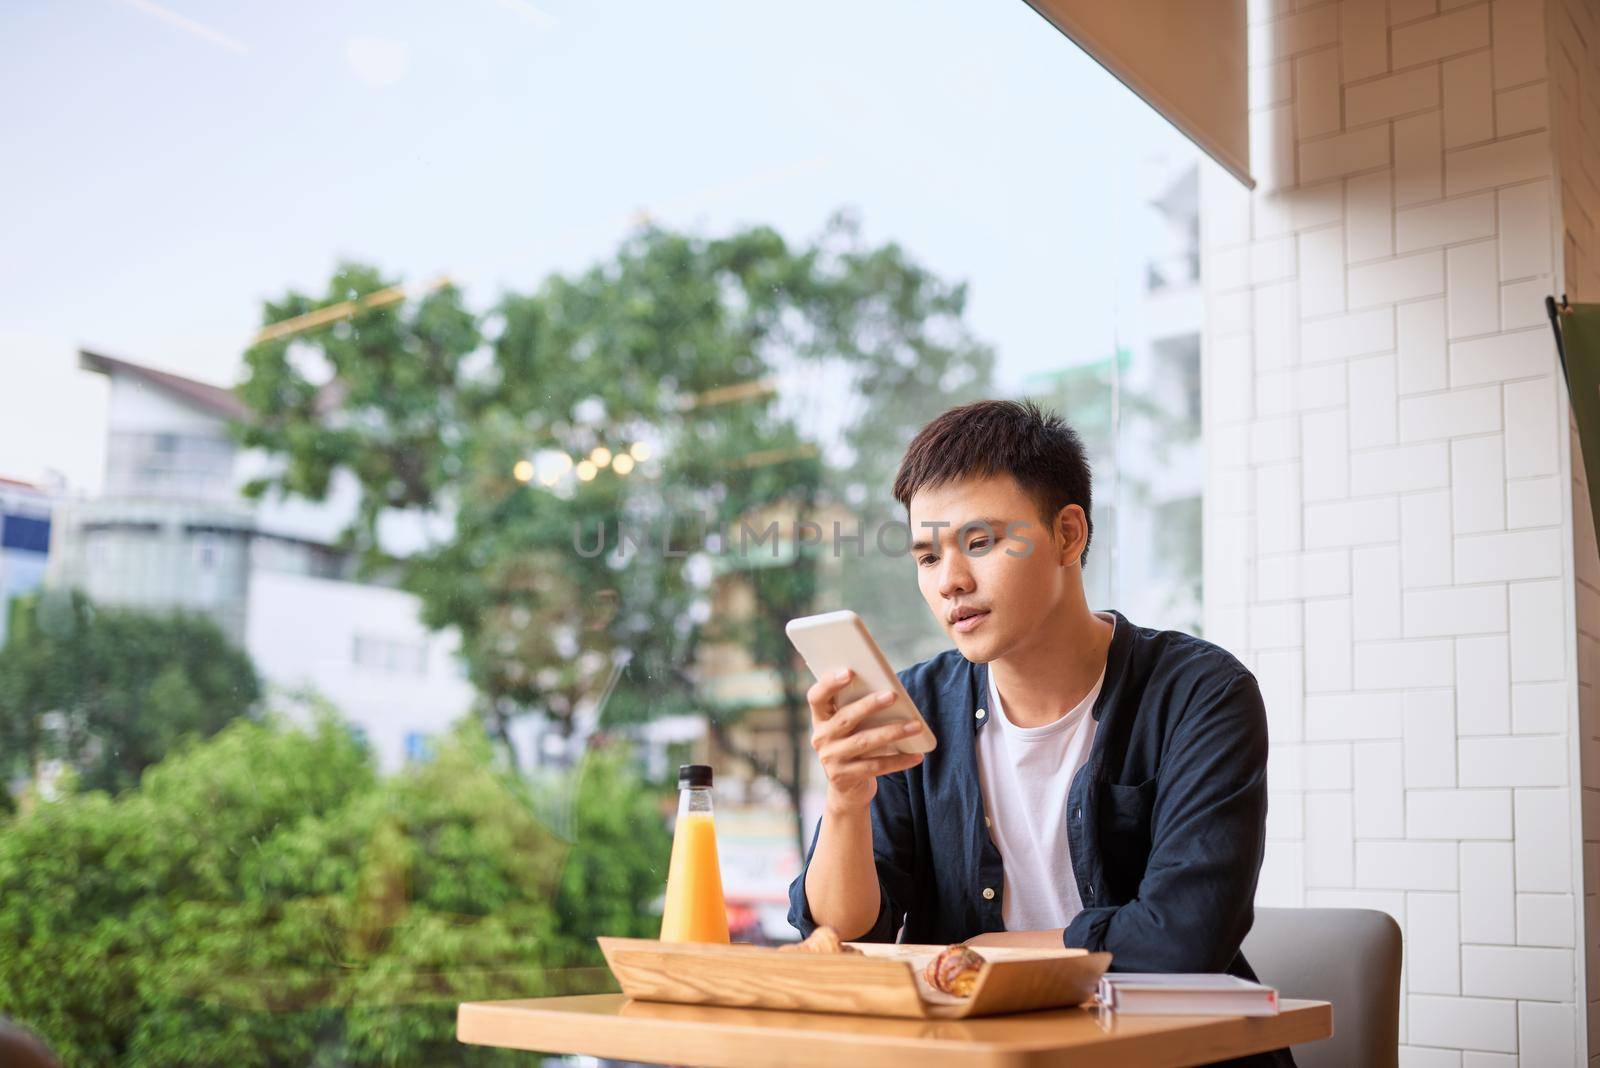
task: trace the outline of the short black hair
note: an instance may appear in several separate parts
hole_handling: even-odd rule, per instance
[[[911,442],[894,481],[893,495],[908,511],[912,496],[923,488],[933,488],[966,478],[1009,474],[1034,501],[1040,515],[1053,537],[1056,517],[1066,505],[1079,504],[1086,518],[1086,540],[1079,564],[1085,563],[1093,530],[1091,507],[1091,470],[1080,436],[1056,413],[1040,409],[1032,400],[982,400],[946,411],[922,428]]]

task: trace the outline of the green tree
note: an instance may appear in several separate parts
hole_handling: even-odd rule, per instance
[[[479,728],[464,729],[441,745],[436,760],[385,779],[375,775],[368,753],[341,723],[324,716],[308,730],[241,720],[205,742],[192,741],[146,774],[140,786],[113,799],[99,792],[70,795],[0,826],[0,1012],[33,1027],[72,1065],[380,1065],[522,1063],[511,1054],[461,1047],[454,1040],[454,1007],[461,1000],[613,989],[592,938],[595,932],[652,936],[669,843],[658,793],[646,789],[611,755],[598,755],[579,770],[569,836],[550,829],[525,783],[502,770]]]
[[[186,736],[208,737],[236,717],[248,715],[260,697],[260,683],[248,656],[231,646],[217,626],[200,616],[178,614],[158,615],[95,606],[78,593],[51,592],[38,596],[17,615],[17,623],[0,655],[0,740],[32,779],[42,758],[59,757],[75,768],[85,789],[122,790],[136,784],[141,773]]]
[[[610,260],[574,276],[552,276],[533,293],[506,295],[480,329],[457,291],[447,286],[407,303],[357,303],[347,321],[275,336],[247,351],[245,443],[279,456],[282,469],[250,490],[322,497],[340,468],[355,475],[362,504],[347,541],[375,567],[396,567],[433,627],[457,627],[488,728],[509,747],[513,718],[534,712],[570,729],[586,710],[610,727],[673,712],[704,712],[724,745],[734,747],[725,727],[749,709],[709,704],[694,664],[706,641],[738,640],[773,677],[791,741],[786,762],[741,754],[784,787],[795,813],[797,840],[808,678],[783,637],[783,622],[817,608],[819,547],[789,554],[786,566],[724,553],[723,568],[742,572],[758,603],[754,620],[711,620],[709,532],[733,532],[736,551],[743,521],[792,523],[888,494],[884,469],[920,421],[987,386],[993,355],[965,329],[965,288],[941,281],[896,246],[867,247],[852,220],[840,216],[814,241],[797,247],[760,226],[712,240],[647,226],[630,237]],[[370,267],[347,263],[318,297],[292,292],[263,310],[269,327],[341,302],[363,300],[396,284]],[[445,520],[450,533],[431,548],[399,562],[384,554],[379,522],[399,512]],[[637,442],[653,448],[651,459],[630,470],[603,464],[592,478],[544,483],[543,459],[629,453]],[[834,383],[839,393],[778,388],[773,383]],[[910,566],[899,560],[899,597],[915,594]],[[647,543],[620,551],[618,523]]]

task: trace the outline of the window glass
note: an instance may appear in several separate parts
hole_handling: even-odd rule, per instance
[[[84,19],[52,4],[0,11],[0,135],[26,165],[0,171],[0,340],[25,368],[0,395],[0,1007],[73,1064],[425,1064],[497,1059],[454,1042],[456,1002],[611,990],[594,938],[658,935],[680,764],[713,765],[719,852],[734,939],[788,941],[786,894],[823,802],[804,695],[812,679],[783,636],[789,618],[848,606],[861,614],[897,669],[951,647],[919,591],[890,486],[911,436],[947,408],[985,397],[1030,398],[1064,416],[1083,436],[1095,470],[1088,598],[1147,626],[1200,627],[1200,293],[1195,149],[1022,3],[584,4],[537,0],[443,7],[378,4],[241,6],[140,0]],[[48,930],[21,952],[5,931]]]

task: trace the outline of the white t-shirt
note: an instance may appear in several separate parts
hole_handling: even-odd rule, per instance
[[[1004,872],[1002,915],[1007,931],[1064,928],[1082,908],[1070,851],[1067,805],[1073,777],[1089,758],[1097,725],[1091,713],[1104,681],[1104,668],[1092,689],[1070,713],[1041,727],[1019,728],[1005,714],[992,671],[988,671],[991,723],[976,733],[980,786],[991,837],[1002,856]]]

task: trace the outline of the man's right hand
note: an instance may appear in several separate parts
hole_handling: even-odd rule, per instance
[[[915,722],[900,722],[858,731],[862,719],[893,704],[893,692],[881,691],[836,708],[836,695],[851,681],[852,671],[847,670],[818,681],[806,693],[813,717],[812,742],[828,780],[826,805],[829,812],[842,813],[864,809],[876,794],[877,776],[912,768],[922,762],[922,754],[916,753],[873,757],[865,756],[920,732],[922,726]]]

